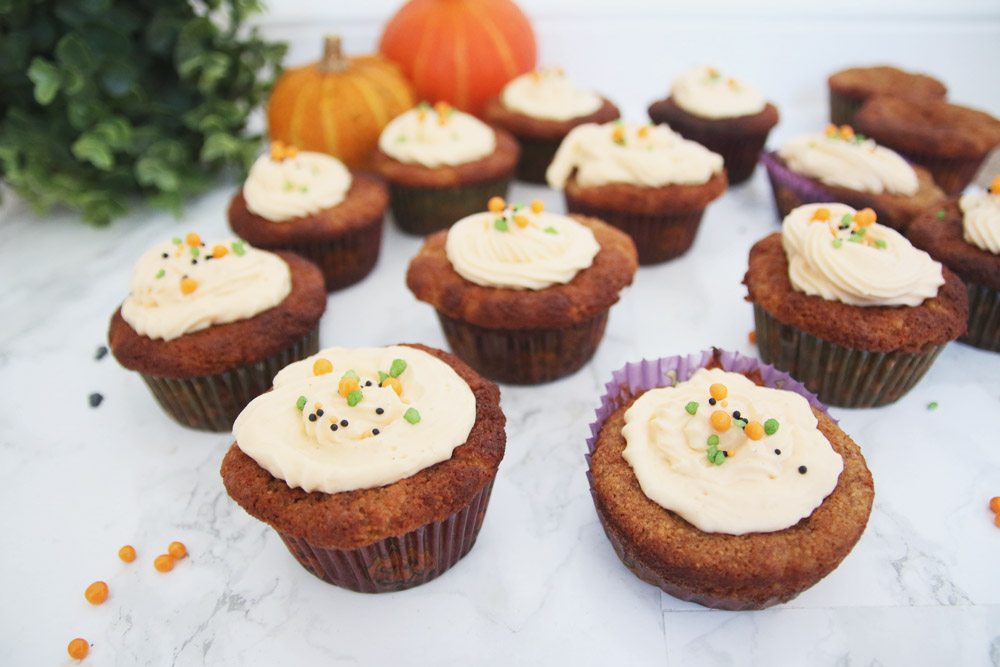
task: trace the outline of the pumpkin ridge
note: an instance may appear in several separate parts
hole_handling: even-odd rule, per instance
[[[432,14],[418,44],[413,61],[412,83],[419,90],[426,90],[425,85],[427,70],[433,50],[435,34],[440,27],[445,16],[444,14]],[[438,100],[424,100],[432,103]]]
[[[268,109],[269,133],[272,139],[293,142],[292,131],[293,119],[296,113],[297,97],[286,93],[286,91],[294,91],[299,84],[299,79],[304,79],[303,72],[306,68],[296,68],[288,71],[275,87],[274,92],[270,97]]]
[[[289,117],[287,130],[288,134],[287,139],[290,143],[298,147],[305,147],[302,134],[307,109],[312,101],[307,94],[300,94],[295,97]],[[306,84],[300,84],[294,81],[300,90],[308,90],[308,85],[314,79],[312,66],[300,69],[302,74],[300,78],[304,80]],[[293,80],[289,80],[289,90],[297,90],[290,86]]]
[[[521,73],[511,47],[494,22],[496,18],[490,16],[473,3],[467,4],[469,16],[476,20],[489,38],[495,49],[509,79],[513,78]]]
[[[381,97],[376,87],[372,82],[359,77],[355,77],[349,81],[344,82],[352,86],[356,91],[367,107],[370,115],[374,120],[377,127],[384,127],[387,123],[389,119],[383,105],[379,103]],[[357,114],[359,118],[363,114]]]
[[[468,76],[469,72],[469,51],[467,42],[468,36],[468,28],[466,24],[468,13],[453,13],[455,74],[456,96],[455,105],[462,109],[469,108]]]
[[[344,154],[342,149],[335,116],[337,116],[334,100],[337,99],[336,83],[343,77],[333,75],[331,76],[324,76],[322,81],[320,101],[318,106],[320,110],[320,119],[322,123],[326,152],[333,155],[340,155],[346,163],[354,157]]]
[[[397,72],[392,68],[387,68],[384,63],[366,63],[363,67],[365,75],[371,82],[373,86],[378,85],[380,97],[388,103],[385,112],[387,122],[403,111],[408,110],[412,105],[412,95],[405,85],[399,81]]]

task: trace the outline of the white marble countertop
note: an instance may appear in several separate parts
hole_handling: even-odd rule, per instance
[[[871,521],[856,548],[830,576],[789,604],[759,612],[720,612],[677,601],[634,577],[617,559],[598,522],[585,479],[585,440],[604,382],[628,360],[694,352],[715,345],[754,356],[752,311],[741,282],[750,245],[778,227],[767,179],[760,169],[749,183],[731,190],[709,207],[693,250],[676,261],[639,270],[634,284],[611,311],[606,337],[593,360],[574,376],[540,387],[501,387],[509,441],[482,532],[471,553],[440,578],[410,591],[370,596],[325,585],[297,564],[271,529],[246,515],[225,493],[218,470],[231,437],[186,430],[164,416],[137,375],[94,353],[105,342],[108,319],[125,294],[133,261],[152,243],[192,229],[209,238],[227,233],[224,213],[234,182],[187,203],[182,221],[140,208],[105,229],[89,228],[64,211],[38,216],[6,191],[0,213],[0,314],[0,460],[6,478],[0,488],[4,545],[0,553],[0,665],[70,665],[65,646],[78,635],[94,644],[85,665],[477,664],[862,665],[1000,664],[1000,578],[995,571],[1000,535],[986,503],[1000,492],[1000,356],[953,342],[918,386],[895,405],[873,410],[830,410],[861,447],[874,476],[876,495]],[[446,347],[432,308],[415,300],[403,284],[406,267],[422,240],[401,234],[387,221],[382,255],[372,275],[356,286],[330,296],[320,344],[356,346],[412,341]],[[761,78],[784,116],[770,143],[825,123],[825,75],[850,63],[888,60],[892,54],[862,51],[787,62],[784,77]],[[961,52],[939,62],[915,44],[901,54],[950,83],[958,100],[1000,114],[1000,89],[975,84],[965,58],[999,54],[994,32],[973,26],[950,39]],[[573,60],[635,119],[661,89],[614,83],[614,71],[586,68],[588,53],[567,47],[543,52],[546,62]],[[185,542],[191,555],[166,574],[153,570],[152,561],[173,539]],[[545,188],[516,184],[510,200],[544,199],[549,210],[564,211],[560,195]],[[95,608],[82,597],[87,585],[98,578],[109,583],[111,596]],[[134,544],[139,558],[126,565],[115,554],[123,544]],[[658,81],[695,62],[689,54]],[[87,405],[93,391],[105,397],[97,409]],[[750,80],[759,53],[745,59]]]

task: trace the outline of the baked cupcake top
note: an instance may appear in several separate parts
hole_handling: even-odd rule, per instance
[[[443,101],[432,106],[425,102],[398,116],[387,124],[379,138],[379,147],[382,152],[400,162],[417,164],[430,168],[457,165],[477,160],[492,154],[496,147],[496,135],[489,126],[470,115],[455,109]]]
[[[352,183],[351,174],[341,161],[327,154],[300,150],[277,141],[272,143],[269,154],[261,155],[251,168],[242,190],[248,211],[272,222],[282,222],[315,214],[324,209],[332,208],[342,202]]]
[[[941,265],[924,252],[913,247],[907,239],[898,232],[876,222],[876,214],[870,209],[856,210],[842,203],[807,204],[792,210],[783,222],[781,236],[789,267],[789,278],[793,287],[798,291],[855,306],[917,306],[938,294],[938,288],[945,283]]]
[[[603,101],[601,97],[591,92],[578,89],[565,75],[562,68],[554,67],[543,67],[517,77],[508,83],[501,92],[501,102],[509,109],[525,115],[548,120],[564,121],[592,114],[602,107]]]
[[[178,237],[155,246],[142,255],[135,265],[130,282],[130,293],[121,306],[121,315],[135,332],[153,339],[171,340],[216,324],[223,324],[248,319],[282,302],[291,290],[291,277],[288,265],[276,254],[256,249],[241,240],[230,239],[206,243],[194,232],[182,239]]]
[[[875,194],[887,193],[892,194],[913,195],[917,193],[919,186],[917,174],[907,161],[894,151],[878,145],[872,140],[854,132],[850,126],[837,126],[830,124],[823,134],[801,135],[790,140],[778,150],[778,154],[792,171],[832,186],[838,186]]]
[[[493,197],[488,204],[489,212],[474,214],[456,222],[448,231],[444,250],[456,273],[474,284],[491,287],[538,290],[557,284],[568,284],[580,271],[591,266],[600,246],[589,228],[566,216],[544,212],[544,204],[538,199],[529,206],[509,205],[500,197]]]
[[[844,463],[817,427],[818,421],[806,399],[793,392],[759,386],[741,374],[705,368],[697,370],[689,380],[643,393],[626,412],[622,434],[628,444],[621,455],[631,466],[645,495],[665,509],[672,510],[703,532],[735,534],[784,530],[810,515],[835,488]]]
[[[767,103],[762,93],[756,87],[729,77],[724,77],[716,68],[709,66],[700,66],[683,73],[674,79],[671,86],[671,96],[675,104],[683,110],[694,115],[711,119],[730,118],[757,114],[764,110]]]
[[[407,346],[393,346],[378,348],[328,348],[304,360],[289,365],[275,376],[273,390],[256,398],[244,410],[234,423],[234,434],[239,448],[275,477],[284,480],[290,488],[330,493],[378,487],[398,481],[451,457],[453,450],[467,440],[476,417],[476,399],[470,387],[448,364],[423,351]]]
[[[576,182],[583,187],[603,185],[610,183],[626,183],[646,187],[659,187],[667,185],[702,185],[723,169],[723,158],[695,142],[685,139],[665,125],[628,124],[616,121],[605,124],[587,123],[574,128],[561,143],[546,173],[546,178],[550,186],[561,190],[574,172]]]
[[[963,195],[959,201],[959,205],[963,215],[963,238],[968,243],[995,255],[1000,254],[1000,176],[996,176],[991,185],[991,192],[970,193]]]

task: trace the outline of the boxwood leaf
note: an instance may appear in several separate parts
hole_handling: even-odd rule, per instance
[[[59,90],[61,82],[58,67],[42,58],[37,57],[32,60],[28,73],[28,77],[34,84],[34,97],[39,104],[46,105],[50,104]]]

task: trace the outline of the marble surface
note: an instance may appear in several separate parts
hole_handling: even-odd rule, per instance
[[[4,546],[0,553],[0,665],[70,665],[65,645],[77,635],[93,643],[86,665],[476,664],[861,665],[1000,664],[1000,578],[994,572],[1000,536],[986,503],[1000,492],[1000,356],[953,342],[915,390],[894,405],[873,410],[830,410],[861,447],[875,480],[876,500],[868,528],[853,552],[831,575],[787,605],[759,612],[718,612],[678,601],[635,578],[616,558],[596,518],[585,477],[585,440],[603,386],[613,370],[632,360],[698,351],[714,345],[754,355],[752,311],[741,283],[749,246],[778,227],[767,180],[761,171],[710,206],[692,251],[675,261],[642,270],[611,312],[606,337],[592,361],[572,377],[539,387],[501,386],[509,440],[482,532],[472,552],[441,578],[410,591],[369,597],[329,586],[300,568],[271,529],[248,516],[225,494],[218,470],[230,436],[195,432],[176,425],[160,411],[138,376],[94,354],[105,341],[109,317],[124,296],[132,264],[145,247],[189,229],[209,238],[227,233],[224,211],[236,183],[226,183],[187,204],[182,220],[140,208],[103,230],[84,226],[69,213],[35,214],[7,191],[0,212],[0,270],[5,288],[0,292],[0,461],[6,477],[0,489]],[[402,234],[387,220],[383,251],[375,271],[360,284],[330,295],[320,343],[356,346],[412,341],[447,347],[432,309],[414,299],[403,284],[406,265],[422,241]],[[856,61],[841,54],[803,63],[790,63],[786,76],[759,81],[778,101],[784,117],[770,143],[826,122],[822,74]],[[963,101],[1000,114],[1000,90],[979,86],[957,57],[934,66],[964,94]],[[654,95],[627,82],[604,87],[636,119]],[[191,554],[168,573],[155,572],[151,562],[173,539],[183,541]],[[511,200],[543,199],[550,210],[564,210],[560,195],[545,188],[515,184]],[[997,42],[973,26],[964,53],[997,55]],[[100,578],[112,589],[108,602],[93,608],[82,596],[87,585]],[[589,57],[580,49],[549,49],[547,63]],[[134,544],[139,558],[126,565],[115,554],[123,544]],[[598,67],[587,75],[613,81],[613,72]],[[105,397],[98,408],[87,403],[93,391]],[[919,62],[923,56],[912,46],[906,53]]]

